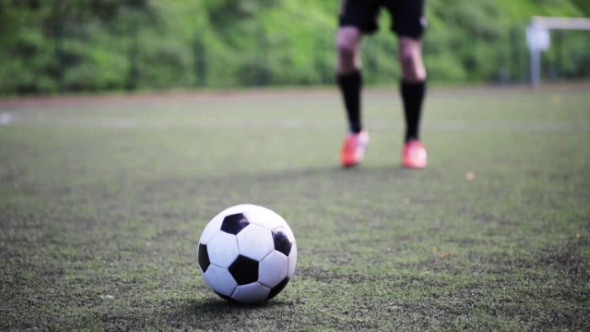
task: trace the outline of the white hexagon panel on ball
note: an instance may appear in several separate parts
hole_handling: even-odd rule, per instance
[[[286,278],[287,276],[289,264],[288,263],[288,257],[282,253],[277,251],[274,251],[266,257],[260,262],[259,269],[259,282],[264,285],[270,288],[273,288]]]
[[[271,290],[270,288],[264,286],[259,283],[250,283],[252,284],[242,285],[238,286],[231,297],[232,299],[241,303],[253,304],[260,303],[264,302],[267,298]]]
[[[244,214],[248,220],[252,223],[269,229],[273,229],[287,224],[285,220],[279,215],[273,211],[269,209],[259,206],[255,206],[255,208],[252,208],[245,212]]]
[[[212,238],[206,246],[208,252],[210,263],[223,268],[228,268],[235,260],[239,254],[236,236],[222,232],[219,232]]]
[[[297,261],[297,247],[296,242],[294,242],[290,253],[288,257],[288,267],[287,276],[288,278],[292,278],[295,272],[296,265]]]
[[[272,233],[269,229],[254,224],[250,224],[239,232],[237,235],[238,250],[241,255],[260,261],[274,250],[274,245]]]
[[[203,275],[206,282],[214,291],[221,295],[229,297],[233,294],[235,290],[238,285],[228,270],[211,264]]]

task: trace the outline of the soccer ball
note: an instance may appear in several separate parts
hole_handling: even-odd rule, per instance
[[[241,303],[261,303],[274,297],[282,291],[294,274],[297,258],[297,248],[294,235],[287,223],[281,216],[267,208],[250,204],[243,204],[228,208],[217,215],[207,224],[201,235],[197,255],[198,265],[205,282],[215,293],[224,299]]]

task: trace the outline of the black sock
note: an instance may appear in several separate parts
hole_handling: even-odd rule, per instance
[[[406,123],[405,143],[413,139],[419,139],[419,128],[421,116],[422,106],[426,91],[426,81],[412,83],[402,80],[400,88],[403,104]]]
[[[360,70],[357,70],[349,74],[337,74],[337,81],[342,93],[350,127],[350,131],[354,133],[358,133],[362,130],[361,115],[361,92],[363,83],[363,79]]]

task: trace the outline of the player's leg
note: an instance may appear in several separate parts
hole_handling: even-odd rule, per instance
[[[363,160],[366,148],[369,142],[369,137],[367,132],[363,129],[361,119],[361,101],[363,78],[362,80],[360,53],[361,36],[361,32],[357,27],[351,26],[344,26],[339,29],[337,36],[337,82],[342,95],[349,125],[349,132],[342,146],[341,153],[341,162],[342,166],[347,167],[354,166]]]
[[[358,27],[350,26],[344,26],[338,30],[336,43],[337,53],[337,82],[343,97],[345,109],[347,113],[348,120],[351,133],[358,133],[362,130],[361,115],[361,96],[363,81],[361,70],[360,48],[361,42],[361,32]]]
[[[423,62],[421,41],[410,37],[399,37],[399,59],[402,70],[402,78],[400,84],[400,90],[402,97],[406,122],[405,142],[419,139],[419,129],[422,107],[426,91],[426,70]]]
[[[406,124],[406,130],[404,138],[405,143],[402,155],[402,165],[410,168],[424,168],[427,164],[427,156],[426,149],[420,141],[420,126],[423,103],[425,98],[427,73],[422,58],[422,44],[421,40],[425,29],[426,22],[424,15],[425,0],[396,0],[393,13],[394,19],[393,29],[398,35],[399,52],[398,57],[402,70],[402,77],[400,83],[400,88]]]
[[[362,33],[374,32],[377,28],[376,19],[379,8],[375,5],[368,5],[365,0],[341,0],[340,26],[336,39],[337,61],[337,70],[336,77],[343,99],[349,126],[349,132],[343,144],[341,152],[341,164],[345,167],[354,166],[363,160],[365,151],[369,141],[368,133],[363,129],[361,111],[361,103],[363,80],[361,66],[360,52]]]

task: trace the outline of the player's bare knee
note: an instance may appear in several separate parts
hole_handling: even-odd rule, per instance
[[[415,67],[417,63],[416,55],[414,54],[412,50],[408,49],[402,49],[399,53],[399,58],[400,64],[404,72],[412,72]]]
[[[421,41],[419,40],[407,37],[401,37],[399,40],[399,52],[398,54],[403,74],[403,79],[410,82],[418,82],[426,79],[426,72],[422,58]]]
[[[337,48],[339,52],[350,54],[354,54],[358,48],[360,41],[360,33],[358,29],[354,27],[344,27],[339,30],[337,36]]]
[[[357,65],[357,61],[360,39],[360,35],[359,31],[355,28],[343,28],[338,31],[336,45],[339,62],[339,71],[343,72],[347,72],[351,71],[355,69]]]
[[[401,47],[399,54],[399,59],[402,69],[403,74],[403,78],[407,81],[413,82],[417,82],[422,81],[426,79],[426,73],[421,55],[420,50],[413,47]]]
[[[348,72],[354,70],[355,64],[355,53],[354,48],[349,45],[345,43],[341,44],[339,43],[337,47],[339,62],[339,71]]]
[[[348,60],[349,62],[353,62],[355,55],[355,50],[354,46],[349,43],[344,42],[340,43],[340,41],[337,45],[337,50],[339,58],[340,58],[344,60]]]

